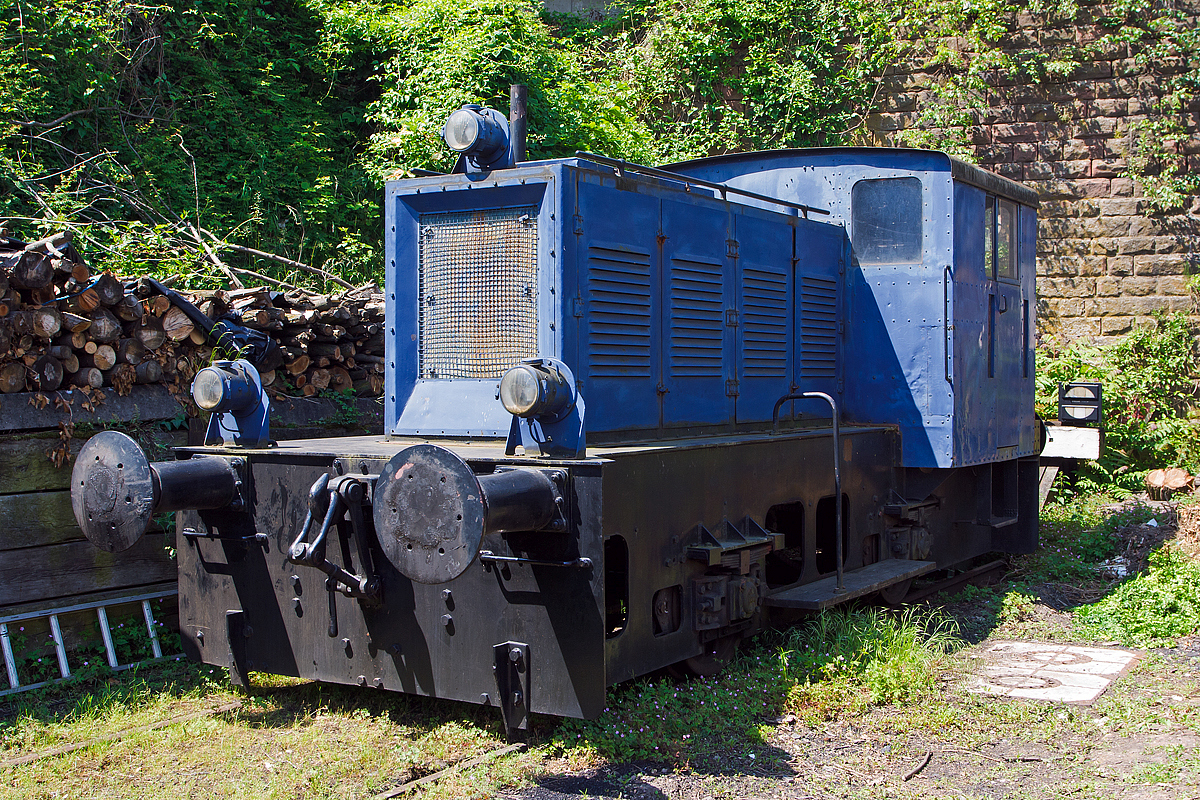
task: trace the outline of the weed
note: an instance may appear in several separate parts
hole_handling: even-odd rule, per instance
[[[1037,599],[1019,591],[1010,591],[1002,598],[999,619],[1005,624],[1016,624],[1026,620],[1033,616]]]
[[[1127,645],[1144,646],[1172,646],[1177,638],[1200,630],[1200,566],[1168,544],[1151,553],[1148,571],[1122,584],[1112,593],[1095,604],[1081,608],[1075,616],[1079,632],[1094,639],[1115,640]]]
[[[854,713],[872,704],[895,703],[913,699],[934,685],[945,655],[959,645],[957,624],[935,612],[921,612],[912,607],[897,613],[876,609],[827,611],[810,624],[791,632],[781,657],[789,674],[796,682],[788,694],[786,707],[808,722],[827,719],[846,711]]]

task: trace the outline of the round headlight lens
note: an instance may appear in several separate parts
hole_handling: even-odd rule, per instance
[[[500,399],[506,410],[513,415],[522,417],[538,412],[542,394],[539,371],[528,365],[520,365],[507,371],[501,379],[500,388]]]
[[[207,367],[196,374],[191,387],[192,396],[197,406],[206,411],[210,411],[218,407],[225,400],[225,382],[223,374],[218,370],[212,367]]]
[[[463,108],[452,113],[447,121],[443,133],[443,137],[447,145],[456,152],[464,152],[470,150],[476,143],[480,134],[480,124],[477,116],[471,109]]]

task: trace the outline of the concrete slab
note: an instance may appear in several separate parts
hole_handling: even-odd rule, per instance
[[[983,660],[980,670],[968,687],[969,691],[990,695],[1082,704],[1092,703],[1119,677],[1135,664],[1141,652],[1115,648],[1086,647],[1037,642],[993,641],[985,646],[980,653]]]

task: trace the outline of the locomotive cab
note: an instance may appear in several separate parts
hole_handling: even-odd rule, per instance
[[[1024,188],[933,152],[849,149],[743,154],[654,169],[592,155],[507,165],[492,116],[472,109],[452,132],[464,147],[463,172],[388,182],[385,193],[387,338],[384,435],[248,446],[232,440],[178,451],[187,472],[149,464],[126,482],[124,443],[111,456],[85,449],[79,461],[105,468],[77,482],[79,521],[136,527],[165,496],[180,498],[173,476],[216,471],[229,486],[220,503],[179,505],[180,624],[189,656],[229,668],[236,680],[255,670],[499,706],[511,731],[527,726],[529,712],[593,718],[603,710],[606,686],[673,665],[703,673],[717,668],[776,611],[815,611],[878,591],[895,601],[914,577],[998,550],[1024,552],[1036,544],[1036,471],[1031,354],[1035,198]]]

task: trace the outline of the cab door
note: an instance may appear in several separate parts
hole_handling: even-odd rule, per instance
[[[988,328],[988,348],[987,365],[989,381],[994,389],[997,413],[995,423],[997,449],[1018,446],[1020,437],[1020,418],[1008,410],[1018,409],[1026,376],[1025,341],[1027,306],[1022,295],[1019,270],[1022,262],[1018,232],[1018,205],[1013,201],[988,195],[986,200],[985,219],[985,250],[988,296],[987,324]]]

